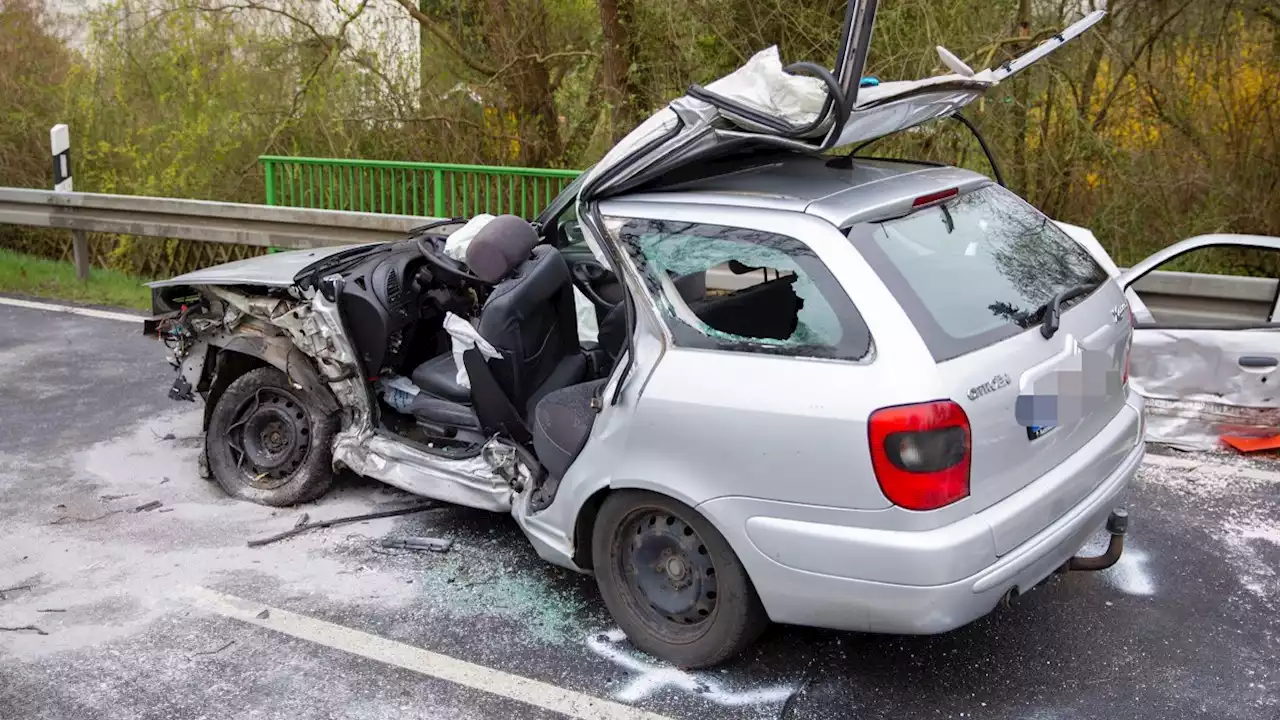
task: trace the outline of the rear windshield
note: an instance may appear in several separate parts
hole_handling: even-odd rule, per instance
[[[1041,213],[1002,187],[991,185],[895,220],[858,225],[849,232],[851,240],[890,289],[916,326],[937,361],[950,359],[1003,340],[1039,323],[1054,295],[1080,285],[1097,288],[1108,276],[1090,254]]]

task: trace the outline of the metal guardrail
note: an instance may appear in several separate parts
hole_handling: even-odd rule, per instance
[[[258,159],[265,173],[266,205],[330,209],[377,213],[429,214],[439,217],[470,217],[483,213],[499,214],[508,213],[532,219],[558,195],[582,171],[539,168],[276,156],[263,156]]]
[[[432,221],[433,217],[268,206],[180,199],[7,188],[0,188],[0,223],[73,230],[294,249],[402,239],[410,229]],[[1265,321],[1276,293],[1277,280],[1174,272],[1153,272],[1137,284],[1149,308],[1167,319],[1244,321],[1251,320]],[[708,286],[731,289],[751,283],[754,277],[711,272]]]
[[[1216,323],[1249,322],[1266,323],[1276,296],[1278,280],[1270,278],[1227,276],[1171,271],[1156,271],[1141,279],[1134,286],[1143,301],[1162,322],[1195,324],[1203,326]]]
[[[52,228],[292,249],[402,239],[408,230],[429,222],[434,218],[406,215],[361,213],[181,199],[8,188],[0,188],[0,223]]]

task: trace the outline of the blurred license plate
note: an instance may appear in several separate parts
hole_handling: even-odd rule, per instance
[[[1025,386],[1016,400],[1015,415],[1017,422],[1027,428],[1029,439],[1036,439],[1056,427],[1077,422],[1106,403],[1107,399],[1121,390],[1121,376],[1113,366],[1107,353],[1084,351],[1056,368],[1047,370],[1033,380],[1029,388]]]

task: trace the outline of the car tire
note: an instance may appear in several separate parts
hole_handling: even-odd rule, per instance
[[[287,506],[314,500],[326,492],[334,480],[332,465],[332,442],[338,428],[337,417],[317,411],[318,404],[309,393],[294,386],[281,371],[273,367],[260,367],[245,373],[229,384],[212,409],[206,433],[206,452],[212,476],[229,495],[268,506]]]
[[[702,668],[720,664],[747,649],[769,625],[767,615],[744,567],[725,539],[710,522],[689,507],[669,497],[646,491],[622,490],[606,497],[596,518],[592,540],[594,572],[606,606],[632,644],[643,651],[681,667]]]

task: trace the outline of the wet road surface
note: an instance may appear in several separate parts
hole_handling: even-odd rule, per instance
[[[275,510],[232,500],[196,474],[201,407],[164,398],[172,376],[161,347],[132,324],[0,305],[0,591],[0,627],[36,626],[41,630],[0,631],[0,718],[549,718],[565,716],[615,718],[642,711],[670,718],[1104,718],[1275,718],[1280,709],[1280,476],[1225,457],[1185,456],[1149,462],[1124,500],[1133,518],[1124,559],[1109,571],[1055,578],[1002,611],[949,634],[932,637],[875,636],[776,626],[747,655],[721,670],[690,673],[640,655],[620,638],[598,599],[593,580],[549,566],[538,559],[509,517],[456,508],[321,530],[253,550],[244,541],[290,528],[304,511],[315,520],[403,506],[413,498],[373,482],[347,477],[322,502]],[[391,533],[445,536],[456,541],[447,555],[383,549],[377,541]],[[132,512],[152,500],[161,508]]]

